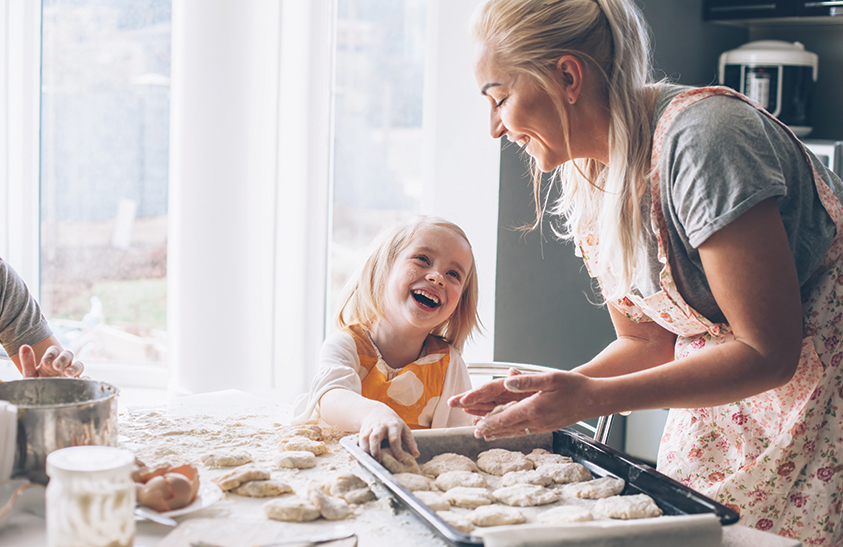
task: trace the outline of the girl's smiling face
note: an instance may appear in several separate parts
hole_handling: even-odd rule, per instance
[[[459,304],[468,276],[473,266],[473,257],[469,243],[457,233],[439,226],[426,226],[418,230],[408,245],[397,256],[387,279],[385,309],[385,319],[395,328],[411,327],[420,329],[427,333],[450,318]]]

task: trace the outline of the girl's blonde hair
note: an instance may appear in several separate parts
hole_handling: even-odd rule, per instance
[[[340,300],[341,304],[336,323],[341,330],[352,324],[361,324],[368,327],[385,316],[384,310],[386,289],[389,275],[397,257],[410,243],[418,231],[427,227],[440,227],[451,231],[464,239],[472,247],[463,230],[454,223],[433,216],[420,216],[407,222],[396,225],[383,231],[374,242],[369,256],[362,266],[343,288]],[[477,310],[478,296],[478,280],[474,256],[471,250],[472,264],[466,276],[462,294],[456,309],[450,318],[433,329],[430,333],[442,338],[461,352],[466,341],[481,326]]]
[[[639,250],[642,222],[640,200],[648,180],[652,135],[646,89],[651,79],[651,56],[648,29],[641,13],[632,0],[487,0],[475,13],[472,25],[475,41],[485,43],[497,68],[514,75],[525,75],[535,80],[552,98],[562,121],[562,127],[570,153],[571,135],[567,105],[558,79],[557,62],[564,55],[575,56],[589,72],[596,75],[610,115],[608,164],[591,159],[574,160],[556,169],[551,180],[559,179],[563,191],[552,212],[565,218],[565,230],[556,234],[563,238],[584,238],[589,234],[595,235],[600,246],[600,258],[597,275],[614,277],[616,283],[604,284],[604,296],[607,300],[622,297],[632,287],[641,257]],[[546,207],[547,195],[541,196],[541,172],[533,161],[533,187],[537,216],[532,228],[540,226]]]

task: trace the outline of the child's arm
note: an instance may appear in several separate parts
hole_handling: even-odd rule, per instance
[[[408,452],[416,458],[420,455],[414,438],[410,429],[392,409],[382,402],[365,398],[360,394],[347,389],[337,388],[324,393],[319,403],[321,416],[324,421],[338,428],[348,431],[359,431],[358,438],[359,446],[380,461],[381,443],[386,438],[389,442],[391,452],[397,460],[401,461],[405,445]]]

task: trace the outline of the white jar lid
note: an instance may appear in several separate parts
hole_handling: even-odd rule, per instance
[[[55,450],[48,455],[46,461],[46,474],[51,477],[55,474],[80,473],[128,474],[136,460],[134,454],[130,450],[107,446],[80,446]]]
[[[817,54],[805,50],[804,45],[799,42],[789,42],[778,40],[762,40],[747,43],[736,49],[725,52],[721,55],[721,61],[725,64],[770,65],[786,65],[809,66],[816,70],[818,59]]]

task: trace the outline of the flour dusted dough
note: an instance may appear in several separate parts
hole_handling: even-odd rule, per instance
[[[535,448],[531,453],[526,455],[526,458],[533,462],[534,466],[537,468],[545,464],[558,463],[571,463],[573,462],[572,458],[558,454],[553,453],[541,448]]]
[[[526,518],[521,511],[512,507],[508,507],[497,505],[490,505],[476,508],[467,515],[473,524],[484,527],[495,526],[518,524],[525,522]]]
[[[518,484],[531,484],[541,486],[546,486],[553,482],[552,478],[535,470],[531,470],[527,471],[513,471],[505,474],[502,478],[502,482],[503,486],[512,486]]]
[[[283,437],[290,437],[299,436],[307,438],[314,441],[323,441],[323,434],[322,430],[318,425],[310,424],[301,425],[282,429],[278,433]]]
[[[437,511],[436,514],[448,525],[457,530],[465,533],[469,533],[474,530],[474,526],[466,517],[450,511]]]
[[[584,522],[593,520],[593,515],[587,508],[569,505],[565,505],[549,509],[540,514],[537,519],[540,523],[553,525],[564,524],[579,522]]]
[[[551,463],[540,466],[537,470],[538,473],[547,477],[556,483],[561,484],[575,483],[589,481],[593,479],[592,474],[582,465],[578,463]]]
[[[625,480],[611,477],[605,477],[585,482],[575,483],[566,485],[562,491],[565,495],[588,499],[601,499],[620,494],[625,485]]]
[[[293,492],[292,487],[288,484],[278,480],[272,479],[266,480],[248,481],[231,490],[231,493],[242,496],[251,497],[275,497],[284,494]]]
[[[419,491],[414,492],[414,496],[433,511],[446,511],[450,510],[450,504],[442,494],[430,491]]]
[[[210,468],[234,467],[243,465],[253,461],[251,454],[242,450],[233,450],[231,451],[217,451],[205,454],[200,457],[201,463]]]
[[[313,521],[320,517],[320,511],[313,505],[307,501],[295,495],[290,495],[269,501],[264,504],[262,508],[267,517],[274,520],[293,522],[300,522]]]
[[[351,515],[353,511],[343,499],[338,498],[327,495],[318,488],[311,488],[308,493],[308,498],[311,504],[316,507],[322,517],[328,520],[341,520]]]
[[[381,453],[382,459],[382,463],[384,467],[394,474],[399,473],[409,473],[422,474],[418,464],[411,454],[404,452],[400,461],[395,458],[390,452],[385,451]]]
[[[397,473],[392,476],[402,485],[410,491],[432,491],[436,490],[436,486],[431,479],[423,475],[410,473]]]
[[[469,458],[463,455],[452,453],[444,453],[436,456],[421,466],[421,472],[429,476],[437,477],[441,474],[450,471],[478,471],[477,465]]]
[[[317,456],[327,453],[328,449],[324,442],[311,440],[305,437],[297,436],[284,439],[280,442],[279,447],[280,451],[307,451],[312,453]]]
[[[246,482],[260,480],[267,480],[271,478],[270,472],[264,468],[253,465],[246,465],[230,471],[212,479],[223,491],[228,491],[237,487]]]
[[[294,451],[283,451],[273,456],[273,461],[276,466],[280,468],[301,469],[307,469],[316,466],[317,461],[314,453],[307,451]]]
[[[370,489],[367,483],[352,473],[343,473],[335,476],[321,485],[322,490],[330,495],[344,499],[348,503],[354,505],[362,504],[375,499],[375,495]]]
[[[486,481],[480,474],[468,471],[449,471],[440,474],[436,479],[435,484],[441,491],[447,491],[456,487],[463,487],[484,488],[488,485]]]
[[[494,498],[498,501],[507,505],[524,507],[549,504],[558,500],[558,496],[551,491],[540,486],[528,484],[518,484],[497,489],[493,493]]]
[[[456,487],[445,493],[445,499],[451,504],[459,507],[474,508],[484,505],[488,505],[492,504],[494,500],[488,490],[484,488]]]
[[[613,496],[598,500],[593,507],[595,513],[608,517],[616,519],[630,519],[649,518],[661,516],[663,512],[651,497],[645,494],[636,494],[638,495],[618,496]]]
[[[502,449],[491,449],[478,454],[477,466],[482,470],[493,475],[501,476],[509,472],[516,471],[530,470],[533,469],[533,464],[523,453]]]
[[[512,406],[518,403],[520,401],[511,401],[511,402],[494,407],[490,412],[485,415],[486,418],[493,416],[502,412],[506,410]]]

